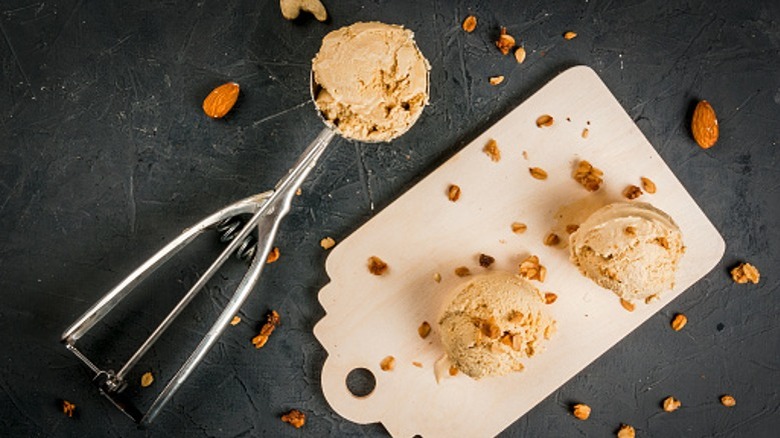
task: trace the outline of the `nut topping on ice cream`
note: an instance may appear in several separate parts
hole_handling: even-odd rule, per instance
[[[496,271],[475,277],[458,288],[454,298],[445,311],[439,322],[443,345],[450,360],[459,370],[476,379],[488,376],[501,376],[525,368],[520,361],[529,358],[542,351],[544,342],[552,336],[556,329],[555,322],[547,312],[543,296],[529,281],[510,273]]]
[[[374,22],[359,22],[329,33],[323,40],[321,48],[313,61],[312,69],[317,90],[314,97],[316,105],[326,120],[331,123],[343,136],[356,140],[372,142],[392,140],[407,131],[419,117],[423,108],[428,102],[428,75],[429,65],[414,41],[412,32],[400,26]]]
[[[684,250],[681,232],[672,219],[665,213],[649,204],[637,202],[618,202],[601,208],[592,214],[570,237],[570,257],[583,274],[598,284],[611,290],[623,300],[629,303],[639,299],[644,300],[674,287],[675,272]]]

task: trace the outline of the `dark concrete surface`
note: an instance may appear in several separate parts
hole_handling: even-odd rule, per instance
[[[505,431],[502,436],[611,436],[622,422],[634,425],[641,437],[770,437],[780,431],[780,169],[780,1],[759,1],[325,1],[332,20],[324,24],[307,17],[291,23],[281,17],[277,1],[3,1],[0,5],[0,258],[0,436],[384,436],[382,425],[355,425],[334,414],[322,396],[318,378],[325,354],[310,331],[323,314],[316,293],[327,281],[321,237],[344,238],[564,68],[582,63],[596,70],[723,235],[728,245],[725,257],[711,273]],[[140,431],[91,387],[89,371],[58,342],[61,332],[99,297],[186,226],[230,202],[272,187],[321,127],[307,95],[310,61],[327,31],[367,19],[403,24],[416,32],[419,45],[432,64],[431,104],[413,130],[390,145],[367,145],[338,140],[310,176],[277,237],[282,259],[270,266],[242,310],[243,322],[227,332],[150,430]],[[108,368],[124,360],[221,248],[210,235],[159,275],[79,345]],[[131,377],[134,384],[142,372],[152,370],[158,380],[149,388],[127,390],[143,405],[166,381],[207,328],[236,285],[241,266],[235,262],[207,289]],[[718,112],[722,137],[714,148],[704,151],[691,141],[687,118],[696,99],[708,99]],[[224,121],[209,120],[199,106],[209,89],[230,79],[242,84],[238,105]],[[525,45],[529,56],[523,65],[500,55],[491,44],[502,24]],[[269,309],[279,310],[283,323],[262,351],[249,344]],[[762,271],[760,285],[735,285],[727,270],[740,260],[749,260]],[[297,431],[278,418],[292,407],[308,413],[307,426]],[[582,401],[594,408],[590,421],[578,421],[568,414],[569,403]],[[667,415],[659,403],[670,394],[682,400],[682,409]],[[675,312],[684,312],[690,321],[681,333],[667,327]],[[470,12],[479,17],[478,30],[467,36],[459,25]],[[76,416],[68,418],[59,409],[62,398],[77,404]],[[738,404],[728,410],[717,401],[725,392],[734,395]],[[500,73],[508,79],[499,87],[488,86],[487,77]],[[580,35],[570,42],[560,36],[569,29]]]

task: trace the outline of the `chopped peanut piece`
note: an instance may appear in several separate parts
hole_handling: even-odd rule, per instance
[[[280,324],[280,317],[278,313],[274,310],[272,310],[267,317],[266,323],[262,326],[259,334],[252,339],[253,345],[258,349],[263,347],[267,342],[270,336],[278,325]]]
[[[154,377],[152,373],[150,372],[145,372],[141,377],[141,387],[147,387],[151,385],[154,381]]]
[[[434,273],[433,277],[435,282],[438,283],[440,283],[442,279],[442,278],[441,274],[437,272],[438,273]]]
[[[301,428],[305,423],[305,414],[300,411],[296,409],[292,409],[289,413],[282,415],[281,419],[282,421],[291,425],[296,428]]]
[[[528,169],[532,177],[539,180],[546,180],[548,176],[547,172],[544,170],[538,167],[533,167]]]
[[[663,410],[667,412],[672,412],[676,410],[681,407],[681,402],[673,397],[670,396],[663,400]]]
[[[66,400],[62,400],[62,407],[63,413],[67,415],[68,417],[72,417],[75,411],[76,407],[76,405]]]
[[[635,438],[636,434],[635,430],[632,426],[624,424],[622,424],[618,432],[617,433],[617,438]]]
[[[734,397],[730,395],[723,395],[720,399],[722,405],[728,407],[732,407],[736,405],[736,401]]]
[[[233,327],[241,322],[241,317],[237,315],[235,315],[231,321],[230,323]]]
[[[483,152],[488,155],[493,162],[498,162],[501,158],[501,153],[497,143],[495,139],[490,139],[483,148]]]
[[[631,236],[635,236],[636,234],[636,228],[632,226],[627,226],[626,228],[625,226],[624,233],[627,235]]]
[[[269,264],[276,262],[279,259],[280,255],[280,251],[278,247],[273,247],[267,257],[266,263]]]
[[[579,225],[575,224],[570,224],[566,226],[566,232],[569,234],[571,234],[575,232],[579,229]]]
[[[387,272],[388,268],[388,264],[378,257],[372,255],[368,260],[368,269],[371,274],[379,276],[383,275]]]
[[[545,114],[546,115],[542,115],[537,118],[536,123],[537,127],[541,128],[542,127],[548,127],[553,125],[554,121],[553,117],[549,115]]]
[[[413,361],[412,364],[413,365],[416,367],[421,368],[423,367],[423,364],[419,362],[415,361]]]
[[[455,269],[455,275],[459,277],[465,277],[471,275],[470,269],[464,266],[462,266]]]
[[[470,15],[465,18],[465,19],[462,24],[462,28],[465,32],[470,33],[474,31],[476,27],[477,23],[477,19],[474,15]]]
[[[652,194],[656,193],[657,189],[655,183],[651,180],[650,179],[645,177],[641,177],[642,186],[645,192]]]
[[[459,200],[461,195],[461,190],[459,186],[454,184],[453,184],[449,186],[448,191],[448,199],[453,202],[455,202]]]
[[[572,31],[568,31],[564,33],[563,37],[567,40],[571,40],[577,37],[577,33]]]
[[[484,254],[480,254],[479,259],[479,265],[484,268],[488,268],[489,267],[495,262],[495,258],[491,256]]]
[[[557,295],[554,293],[550,292],[546,292],[544,295],[544,299],[546,304],[553,304],[557,299]]]
[[[760,279],[760,273],[756,267],[748,263],[740,263],[739,265],[731,270],[732,279],[739,284],[745,284],[749,282],[755,284],[759,283]]]
[[[515,58],[518,63],[522,63],[525,61],[526,57],[526,51],[523,47],[519,47],[515,52]]]
[[[457,375],[459,371],[457,367],[454,366],[450,366],[449,369],[449,375],[451,376],[455,376]]]
[[[517,234],[521,234],[525,232],[527,229],[527,225],[523,223],[517,222],[513,222],[511,226],[512,231]]]
[[[394,369],[396,360],[393,356],[386,356],[380,363],[380,368],[384,371],[391,371]]]
[[[575,404],[572,409],[572,414],[578,419],[583,420],[587,420],[591,413],[591,409],[588,405],[584,404]]]
[[[598,190],[603,182],[602,175],[603,177],[603,172],[593,166],[587,160],[580,160],[573,173],[573,178],[589,191],[593,192]]]
[[[427,338],[431,331],[431,327],[429,323],[425,320],[418,328],[418,332],[419,336],[423,339]]]
[[[544,245],[549,246],[554,246],[559,244],[560,243],[560,239],[558,235],[554,233],[550,233],[545,237],[544,241]]]
[[[620,301],[621,306],[625,309],[630,312],[632,312],[635,310],[635,306],[632,302],[625,300],[621,298]]]
[[[581,136],[583,139],[587,139],[589,135],[589,130],[588,128],[584,128],[581,134]]]
[[[515,40],[512,36],[507,34],[507,31],[505,27],[501,27],[499,37],[495,44],[503,55],[507,55],[512,49],[515,45]]]
[[[643,194],[642,190],[637,186],[633,185],[630,185],[625,188],[623,192],[623,196],[628,199],[631,200],[635,199],[639,197]]]
[[[530,280],[537,280],[543,283],[546,276],[546,268],[540,264],[539,256],[531,255],[521,262],[519,266],[519,274],[523,277]]]
[[[330,237],[326,237],[322,239],[321,238],[320,244],[323,249],[327,250],[333,247],[336,243],[334,239]]]
[[[489,84],[495,86],[500,84],[504,81],[505,77],[502,75],[496,75],[498,76],[493,76],[489,78]]]
[[[671,327],[676,331],[679,331],[686,325],[687,321],[687,317],[683,314],[676,314],[671,323]]]

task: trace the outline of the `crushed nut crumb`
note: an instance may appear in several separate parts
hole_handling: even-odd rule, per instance
[[[728,407],[732,407],[736,405],[736,401],[734,397],[730,395],[723,395],[720,399],[722,405]]]
[[[477,23],[477,18],[472,15],[468,15],[464,20],[462,24],[462,27],[465,32],[470,33],[474,31],[476,27]]]
[[[555,293],[549,292],[544,293],[544,298],[545,304],[552,304],[557,301],[557,296]]]
[[[633,312],[635,309],[635,305],[631,302],[621,298],[620,301],[621,306],[625,309],[630,312]]]
[[[479,257],[479,265],[484,268],[488,268],[495,262],[495,258],[491,256],[484,254],[480,254]]]
[[[296,428],[301,428],[305,423],[305,414],[295,408],[286,414],[282,415],[281,419],[282,421],[291,425]]]
[[[627,226],[626,228],[625,226],[624,233],[627,235],[631,236],[635,236],[636,234],[636,228],[632,226]]]
[[[452,376],[456,376],[459,372],[458,368],[453,365],[449,367],[449,375]]]
[[[258,349],[263,347],[267,342],[270,336],[278,325],[280,324],[280,317],[278,313],[273,309],[268,315],[266,321],[262,327],[259,334],[252,339],[252,344]]]
[[[463,266],[456,268],[454,272],[456,276],[461,277],[465,277],[471,275],[470,269],[464,266]]]
[[[569,234],[571,234],[575,232],[579,229],[579,225],[575,224],[570,224],[566,226],[566,232]]]
[[[489,84],[495,86],[500,84],[504,81],[505,77],[502,75],[496,75],[498,76],[493,76],[489,77]]]
[[[147,387],[151,385],[154,381],[154,377],[152,373],[150,372],[145,372],[141,377],[141,387]]]
[[[583,420],[583,421],[588,419],[591,413],[591,409],[588,405],[584,404],[575,404],[572,408],[572,413],[576,419]]]
[[[545,237],[544,241],[544,245],[549,246],[554,246],[559,244],[560,243],[560,239],[558,235],[554,233],[550,233]]]
[[[299,187],[296,191],[296,196],[300,196],[302,193],[302,189],[300,188]]]
[[[491,339],[496,339],[500,337],[501,331],[500,327],[496,323],[495,318],[491,316],[488,320],[477,320],[476,322],[479,327],[481,334]]]
[[[442,277],[440,273],[436,272],[435,274],[434,272],[433,278],[436,283],[440,283],[442,279]]]
[[[529,168],[529,172],[532,177],[539,180],[546,180],[548,176],[547,172],[544,170],[538,167],[531,167],[533,168]]]
[[[455,202],[459,200],[461,195],[461,190],[459,186],[454,184],[453,184],[449,186],[448,191],[448,199],[453,202]]]
[[[495,139],[490,139],[483,148],[483,152],[494,162],[500,161],[501,157],[501,153],[497,143]]]
[[[580,160],[573,173],[573,178],[589,191],[593,192],[598,190],[603,182],[602,175],[603,177],[603,172],[595,167],[585,160]]]
[[[642,190],[637,186],[633,185],[628,185],[623,191],[623,196],[628,199],[631,200],[635,199],[639,197],[643,194]]]
[[[546,114],[538,117],[536,121],[536,124],[538,128],[552,126],[554,122],[554,118],[551,116]]]
[[[384,275],[388,271],[388,267],[387,263],[383,261],[383,260],[376,256],[371,256],[368,260],[368,269],[371,274],[379,276]]]
[[[393,356],[386,356],[380,363],[380,368],[384,371],[391,371],[394,369],[396,360]]]
[[[414,362],[413,360],[412,365],[416,367],[421,368],[423,367],[423,364],[419,362],[415,361]]]
[[[418,328],[418,332],[419,336],[423,339],[427,338],[431,331],[431,325],[426,321],[424,321]]]
[[[539,256],[531,255],[521,262],[519,266],[519,273],[521,276],[530,280],[537,280],[543,283],[546,276],[546,268],[540,264]]]
[[[667,412],[672,412],[680,408],[681,406],[681,402],[673,397],[671,396],[663,400],[663,410]]]
[[[323,249],[327,250],[333,247],[336,243],[334,239],[330,237],[326,237],[322,239],[321,238],[320,244]]]
[[[635,430],[632,426],[624,424],[623,423],[617,433],[617,438],[635,438],[636,434]]]
[[[660,246],[668,250],[670,247],[669,243],[666,237],[660,236],[655,239],[655,242]]]
[[[649,304],[660,299],[660,298],[658,294],[654,294],[645,298],[644,302],[646,303],[644,304]]]
[[[583,139],[587,139],[589,135],[589,130],[588,128],[584,128],[581,134],[581,136]]]
[[[237,315],[235,315],[232,319],[230,323],[233,327],[241,322],[241,317]]]
[[[757,268],[749,263],[741,263],[731,270],[731,274],[733,281],[739,284],[745,284],[749,282],[755,284],[759,283],[760,279],[760,274]]]
[[[515,45],[515,38],[508,34],[505,27],[501,27],[499,37],[495,44],[500,51],[503,55],[507,55],[512,49]]]
[[[671,327],[672,327],[674,331],[679,331],[686,325],[687,321],[687,317],[683,314],[676,314],[671,322]]]
[[[67,415],[68,417],[72,417],[75,411],[76,407],[76,405],[66,400],[62,400],[62,407],[63,413]]]
[[[519,47],[515,52],[514,56],[518,64],[519,63],[523,63],[526,58],[526,51],[523,47]]]
[[[572,31],[568,31],[563,34],[564,39],[569,40],[571,40],[577,37],[577,33]]]
[[[271,251],[269,253],[267,257],[266,263],[269,264],[276,262],[279,259],[280,255],[280,251],[278,247],[273,247]]]
[[[517,222],[512,222],[511,227],[512,231],[516,234],[520,234],[524,233],[527,229],[527,225],[523,223]]]
[[[640,177],[641,181],[644,191],[648,193],[648,194],[652,194],[656,193],[657,189],[655,183],[651,180],[650,179],[645,177]]]

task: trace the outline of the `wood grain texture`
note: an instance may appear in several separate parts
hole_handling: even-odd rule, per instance
[[[322,386],[327,400],[339,414],[357,423],[381,422],[393,436],[456,437],[492,436],[499,433],[711,270],[726,250],[724,240],[593,70],[582,65],[563,72],[337,246],[327,260],[326,269],[332,281],[320,291],[319,299],[327,313],[313,331],[328,353],[322,373]],[[467,266],[475,273],[485,270],[477,264],[480,252],[497,258],[493,268],[516,272],[517,264],[529,254],[538,254],[549,273],[540,290],[556,292],[559,298],[549,309],[558,322],[558,333],[548,344],[547,352],[527,360],[523,373],[477,381],[462,375],[436,382],[432,365],[443,355],[436,324],[454,286],[465,280],[452,274],[456,267]],[[655,195],[644,194],[638,201],[649,202],[670,214],[681,228],[687,250],[681,262],[675,288],[650,305],[639,303],[631,314],[621,307],[617,297],[583,277],[569,260],[567,248],[544,246],[544,237],[553,229],[565,237],[565,225],[582,221],[594,209],[621,198],[620,192],[629,184],[638,184],[642,176],[650,177],[659,188]],[[605,183],[597,193],[589,193],[570,177],[577,160],[586,159],[604,171]],[[345,384],[347,373],[360,366],[373,371],[377,381],[375,392],[361,398],[350,395]],[[388,262],[389,270],[384,276],[371,275],[366,268],[367,258],[377,256]],[[501,148],[502,160],[494,163],[482,148],[492,138]],[[379,363],[387,354],[396,357],[396,368],[389,372],[380,370]],[[451,183],[460,185],[463,196],[453,203],[445,195]],[[416,329],[425,320],[433,325],[433,334],[423,341]],[[527,169],[532,166],[544,168],[550,176],[544,180],[533,179]],[[520,220],[528,225],[528,231],[518,236],[511,231],[511,222]],[[555,118],[552,126],[539,128],[535,120],[544,113]],[[585,126],[591,131],[586,140],[580,135]],[[434,273],[442,274],[441,284],[434,281]],[[411,364],[414,360],[423,363],[422,369]]]

